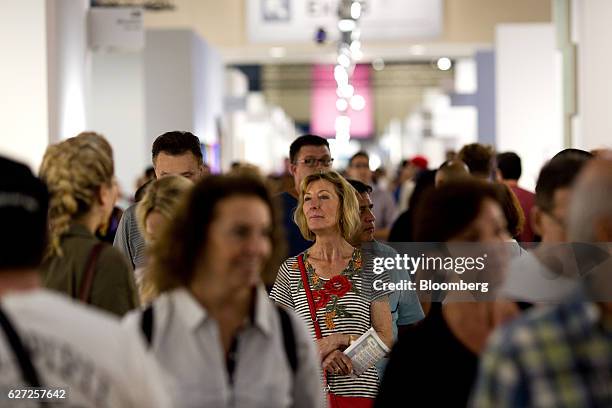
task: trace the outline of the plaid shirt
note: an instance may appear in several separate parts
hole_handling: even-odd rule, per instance
[[[472,397],[471,407],[612,407],[612,327],[603,327],[598,306],[587,301],[580,295],[567,302],[554,307],[537,309],[496,331],[491,338],[487,351],[482,355],[475,391]]]

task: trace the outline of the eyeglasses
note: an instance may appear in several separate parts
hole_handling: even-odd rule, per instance
[[[319,159],[313,158],[307,158],[305,159],[296,161],[295,164],[303,164],[311,168],[317,167],[317,165],[321,165],[323,167],[330,167],[332,164],[334,160],[333,158],[323,158]]]

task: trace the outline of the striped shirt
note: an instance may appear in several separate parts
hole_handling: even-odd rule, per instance
[[[323,338],[335,333],[350,334],[360,336],[372,327],[370,308],[372,301],[388,296],[389,292],[375,291],[363,282],[370,282],[364,276],[361,260],[361,252],[355,248],[352,259],[347,267],[340,275],[350,276],[351,290],[335,301],[328,302],[326,306],[317,309],[317,317]],[[281,266],[270,296],[276,302],[293,310],[305,321],[313,339],[316,339],[314,325],[311,319],[307,297],[301,281],[301,275],[296,255],[287,259]],[[327,381],[333,394],[345,396],[375,398],[377,393],[379,380],[376,368],[373,366],[357,378],[343,375],[327,374]],[[308,260],[308,251],[304,251],[304,259],[313,294],[317,287],[323,286],[330,280],[319,277]],[[382,279],[388,282],[388,277]]]
[[[140,230],[135,213],[137,204],[134,204],[127,208],[123,214],[118,226],[113,245],[116,248],[126,255],[126,258],[130,260],[130,263],[133,269],[139,268],[145,266],[145,251],[146,247],[144,238]]]

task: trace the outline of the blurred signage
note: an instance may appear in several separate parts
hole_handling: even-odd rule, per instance
[[[89,11],[89,44],[91,49],[96,50],[111,50],[134,51],[144,49],[143,8],[121,7],[92,7]]]
[[[247,20],[249,40],[253,42],[276,43],[280,38],[284,42],[305,42],[312,41],[318,28],[323,28],[333,40],[338,36],[338,17],[337,13],[339,0],[244,0],[247,8]],[[385,40],[415,38],[430,38],[442,35],[443,17],[443,0],[362,0],[363,10],[360,22],[362,40]]]
[[[146,9],[157,11],[166,11],[175,9],[174,0],[91,0],[91,7],[142,7]]]

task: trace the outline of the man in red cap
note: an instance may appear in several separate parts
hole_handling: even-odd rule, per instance
[[[398,206],[400,213],[408,209],[408,205],[410,198],[415,186],[414,179],[415,177],[420,171],[427,170],[428,166],[428,161],[424,156],[416,155],[409,161],[405,162],[404,166],[403,166],[400,178],[401,181],[398,202]]]

